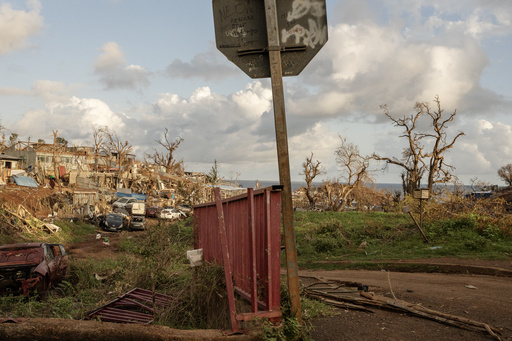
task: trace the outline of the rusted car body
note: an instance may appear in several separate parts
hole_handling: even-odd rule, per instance
[[[26,296],[36,291],[40,293],[44,292],[62,280],[67,273],[68,259],[65,248],[60,244],[36,243],[23,243],[0,246],[0,294],[22,294]]]

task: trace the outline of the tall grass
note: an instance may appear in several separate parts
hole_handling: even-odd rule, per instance
[[[332,260],[369,260],[450,256],[484,258],[507,258],[512,252],[512,235],[510,231],[510,217],[505,213],[498,218],[494,215],[486,215],[464,212],[459,212],[450,216],[435,215],[441,208],[432,206],[427,208],[422,228],[430,243],[425,242],[418,228],[408,214],[400,213],[368,212],[295,212],[297,253],[302,266],[311,261]],[[419,217],[415,213],[417,222]]]
[[[198,269],[191,269],[185,252],[193,247],[192,218],[174,224],[164,222],[151,227],[144,233],[139,234],[121,233],[119,256],[106,259],[75,259],[70,256],[69,277],[48,293],[41,296],[36,295],[29,298],[8,296],[0,298],[0,310],[3,314],[15,317],[83,318],[88,312],[105,304],[135,287],[154,291],[174,297],[172,306],[164,311],[157,311],[156,323],[177,328],[227,328],[229,320],[225,290],[223,269],[217,266],[204,266]],[[94,229],[82,224],[67,223],[62,225],[60,240],[80,240],[84,235],[95,233]]]

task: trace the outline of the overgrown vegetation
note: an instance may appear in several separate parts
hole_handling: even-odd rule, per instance
[[[83,259],[70,259],[69,278],[43,297],[33,296],[29,298],[8,296],[0,297],[0,310],[5,314],[12,316],[67,318],[83,318],[85,313],[107,303],[116,297],[136,287],[156,291],[175,298],[171,307],[165,311],[158,311],[156,323],[177,328],[223,328],[227,320],[224,283],[224,276],[221,268],[214,266],[204,266],[197,269],[190,269],[185,256],[187,251],[192,245],[192,221],[189,219],[172,225],[165,223],[154,226],[144,234],[135,235],[125,232],[121,233],[120,252],[118,256],[99,260],[95,258]],[[89,224],[80,223],[58,222],[62,229],[59,234],[42,236],[37,239],[67,244],[78,241],[86,234],[96,233]],[[18,236],[17,241],[28,241],[28,236]]]
[[[88,223],[77,220],[73,222],[68,220],[56,221],[56,224],[62,229],[57,233],[48,233],[47,231],[39,230],[32,230],[19,233],[13,229],[9,229],[10,233],[0,233],[0,244],[8,244],[22,242],[30,242],[35,240],[56,243],[68,244],[81,241],[85,236],[89,235],[95,231],[95,227]]]
[[[402,206],[409,206],[412,213],[419,222],[419,203],[410,197],[393,207],[393,212],[348,211],[344,212],[294,212],[299,267],[342,268],[338,261],[350,260],[346,267],[376,269],[391,260],[448,256],[492,259],[509,258],[512,253],[512,222],[507,205],[502,199],[477,200],[461,199],[455,196],[445,195],[422,202],[423,216],[422,227],[430,242],[426,244],[409,214],[402,213]],[[175,299],[169,309],[157,311],[156,323],[176,328],[230,328],[223,270],[217,266],[209,265],[191,269],[185,256],[187,250],[192,248],[193,242],[192,218],[173,224],[163,223],[153,226],[143,233],[122,232],[118,253],[115,257],[70,259],[70,276],[43,297],[0,297],[0,309],[3,314],[15,317],[83,318],[87,312],[107,303],[119,295],[137,287],[169,295]],[[283,324],[277,327],[268,322],[260,322],[266,340],[308,340],[307,325],[310,318],[334,314],[335,310],[316,301],[300,298],[306,328],[299,328],[297,321],[290,317],[288,293],[283,284],[282,297]],[[58,234],[0,236],[1,243],[37,240],[70,244],[82,241],[85,236],[96,233],[96,229],[87,223],[63,221],[56,223],[62,228]],[[366,261],[379,261],[375,265]]]
[[[457,257],[469,257],[485,259],[507,259],[512,253],[512,218],[503,199],[473,200],[446,196],[441,199],[423,202],[422,227],[430,243],[426,243],[411,217],[407,214],[399,212],[401,207],[397,207],[397,213],[371,212],[295,212],[295,223],[297,234],[297,250],[301,267],[312,267],[311,262],[349,260],[354,261],[373,260],[425,258],[446,256]],[[416,220],[420,223],[418,199],[406,198],[400,206],[409,206]]]

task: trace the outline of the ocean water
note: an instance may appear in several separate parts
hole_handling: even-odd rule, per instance
[[[397,191],[402,191],[402,184],[384,183],[378,183],[373,185],[378,189],[386,189],[392,192]],[[238,183],[241,187],[248,188],[256,188],[256,184],[257,180],[239,180]],[[305,187],[307,183],[300,181],[292,181],[291,186],[292,184],[292,191],[293,191],[301,187]],[[259,181],[262,188],[274,185],[279,185],[279,181],[278,180],[274,181]],[[313,182],[313,186],[321,185],[321,182]]]

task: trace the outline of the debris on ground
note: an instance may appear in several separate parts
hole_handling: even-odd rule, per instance
[[[172,297],[162,294],[139,288],[135,288],[124,294],[118,297],[114,300],[103,306],[91,312],[87,313],[86,319],[97,319],[105,322],[128,323],[151,324],[154,320],[155,309],[166,309],[174,299]]]
[[[315,282],[304,287],[304,292],[306,296],[340,308],[364,311],[371,313],[374,312],[369,308],[378,308],[403,313],[435,321],[466,330],[488,333],[496,339],[501,340],[499,335],[500,331],[496,328],[484,323],[434,310],[424,307],[420,304],[416,304],[393,298],[384,297],[368,291],[361,283],[354,283],[331,280],[324,280],[319,278],[315,278]]]

